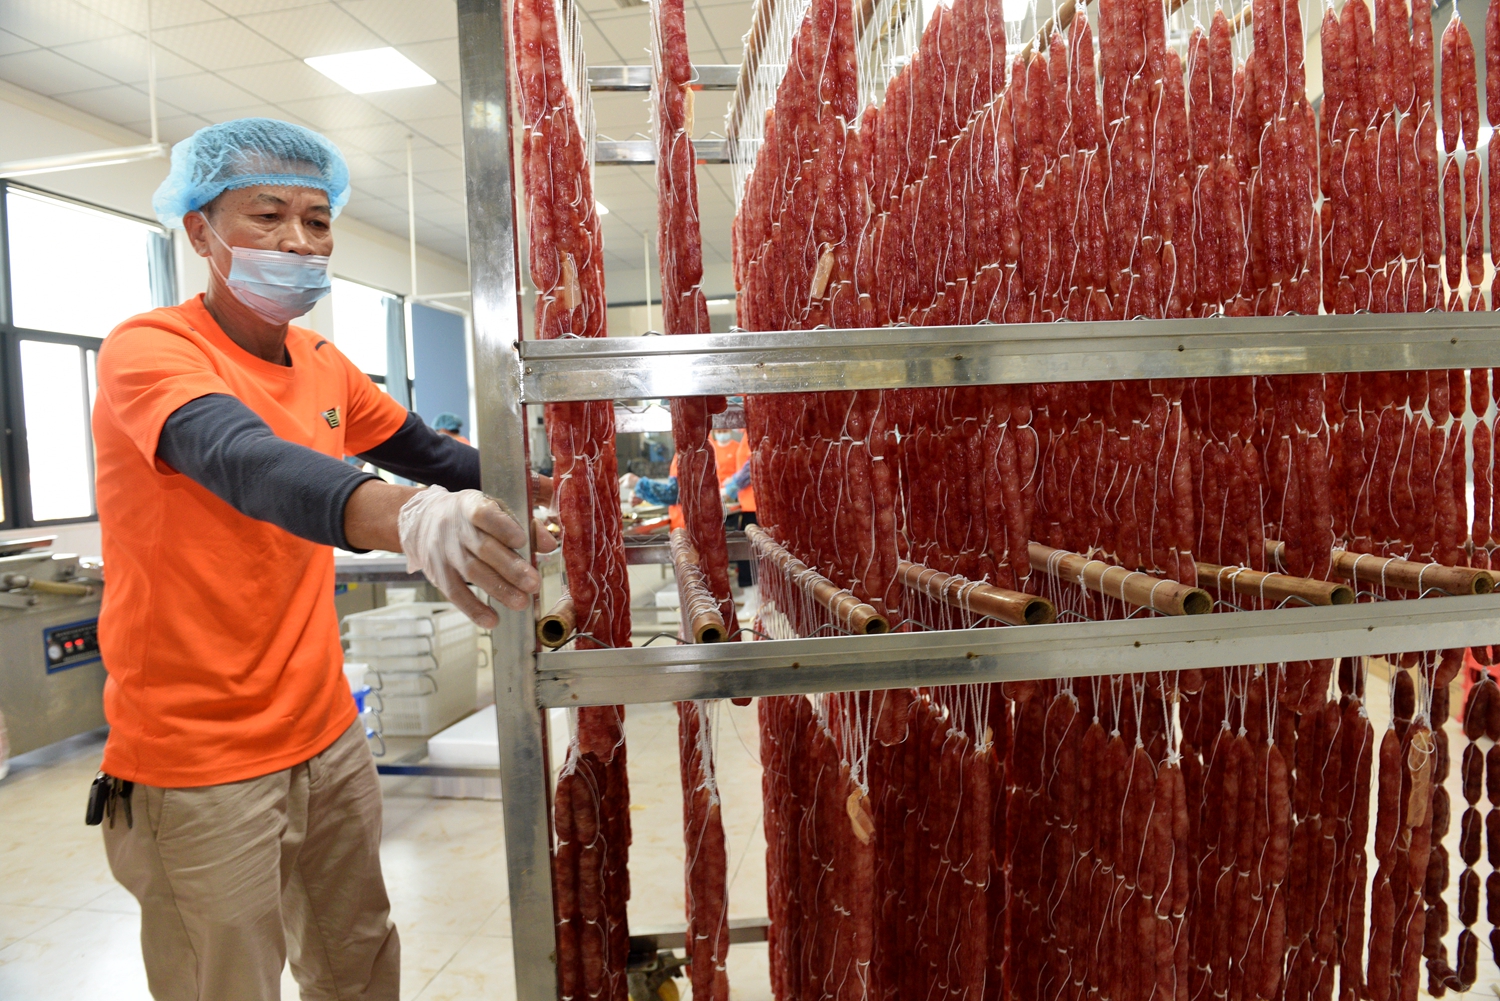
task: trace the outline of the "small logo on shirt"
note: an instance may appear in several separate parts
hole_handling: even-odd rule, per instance
[[[338,408],[335,407],[323,412],[321,415],[330,428],[337,429],[340,425],[340,418]]]

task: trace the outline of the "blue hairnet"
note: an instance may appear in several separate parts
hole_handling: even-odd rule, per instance
[[[170,173],[153,195],[153,207],[160,221],[169,228],[181,227],[183,216],[206,205],[224,191],[258,185],[317,188],[328,193],[332,215],[336,217],[349,198],[349,171],[340,151],[328,139],[302,126],[267,118],[244,118],[205,127],[172,148]]]
[[[436,416],[432,425],[435,429],[462,433],[463,423],[461,418],[450,412],[443,412]]]

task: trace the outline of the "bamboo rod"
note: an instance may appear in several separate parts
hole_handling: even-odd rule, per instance
[[[1353,604],[1355,598],[1353,590],[1343,583],[1322,581],[1272,572],[1266,573],[1239,566],[1220,566],[1200,561],[1196,563],[1198,582],[1202,587],[1277,601],[1296,599],[1308,605],[1324,606]]]
[[[680,613],[686,634],[697,644],[723,642],[727,637],[727,630],[716,600],[709,589],[699,563],[699,553],[693,545],[685,528],[677,528],[670,533],[670,544],[680,603]]]
[[[549,611],[537,621],[536,632],[538,641],[549,650],[559,648],[570,640],[576,628],[575,608],[571,596],[565,589],[559,599]]]
[[[30,590],[42,593],[65,596],[83,597],[93,595],[93,590],[89,585],[83,584],[42,580],[32,580],[28,586]]]
[[[1029,58],[1033,51],[1041,52],[1047,49],[1052,31],[1067,32],[1077,12],[1076,0],[1065,0],[1054,15],[1045,21],[1032,39],[1028,41],[1021,51],[1021,57],[1023,61]],[[1185,0],[1171,0],[1178,7]]]
[[[1065,0],[1055,14],[1044,22],[1037,32],[1021,49],[1021,57],[1024,61],[1034,52],[1046,52],[1053,31],[1063,33],[1068,30],[1077,13],[1076,0]],[[1247,3],[1243,9],[1230,21],[1231,32],[1236,33],[1250,22],[1251,5]],[[1169,0],[1167,12],[1167,17],[1172,16],[1185,4],[1187,0]]]
[[[898,562],[897,577],[907,588],[959,609],[1013,625],[1042,624],[1054,622],[1056,618],[1055,608],[1050,601],[1039,596],[995,587],[983,582],[975,582],[961,576],[943,573],[902,559]]]
[[[850,632],[858,634],[881,634],[889,631],[889,621],[869,604],[862,602],[850,591],[840,588],[825,577],[808,567],[775,541],[760,526],[751,524],[746,527],[746,535],[758,555],[766,558],[821,606],[830,612],[835,622],[843,624]]]
[[[1494,573],[1486,570],[1411,561],[1399,558],[1333,550],[1332,571],[1344,579],[1421,592],[1436,589],[1451,595],[1479,595],[1492,593],[1495,582]],[[1267,539],[1265,543],[1266,559],[1276,565],[1284,565],[1285,542]]]
[[[1150,608],[1165,615],[1207,614],[1212,608],[1212,599],[1206,591],[1140,571],[1133,571],[1098,560],[1031,542],[1028,547],[1031,567],[1133,605]]]

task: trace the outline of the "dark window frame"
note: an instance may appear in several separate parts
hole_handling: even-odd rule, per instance
[[[30,457],[27,443],[20,357],[20,342],[29,340],[68,344],[82,348],[80,386],[87,392],[87,351],[95,351],[95,358],[105,339],[15,326],[11,285],[8,198],[11,189],[142,223],[159,230],[157,222],[8,180],[0,180],[0,417],[4,423],[0,454],[0,476],[4,476],[3,508],[0,512],[0,530],[50,527],[98,522],[97,499],[93,491],[95,453],[91,421],[86,421],[86,443],[90,474],[92,514],[83,517],[37,521],[33,515],[30,482]],[[161,276],[153,268],[153,283],[163,279],[172,289],[176,286],[175,263],[168,255],[171,264]],[[157,289],[153,287],[153,300],[160,298]]]

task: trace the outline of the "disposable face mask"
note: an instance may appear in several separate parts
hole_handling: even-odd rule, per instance
[[[716,431],[714,434],[714,438],[720,443],[727,443],[732,440],[732,433],[725,431]]]
[[[332,289],[328,271],[329,257],[229,246],[209,223],[208,229],[232,254],[232,263],[228,277],[219,275],[236,298],[267,323],[280,325],[305,314]],[[210,256],[210,266],[219,272]]]

